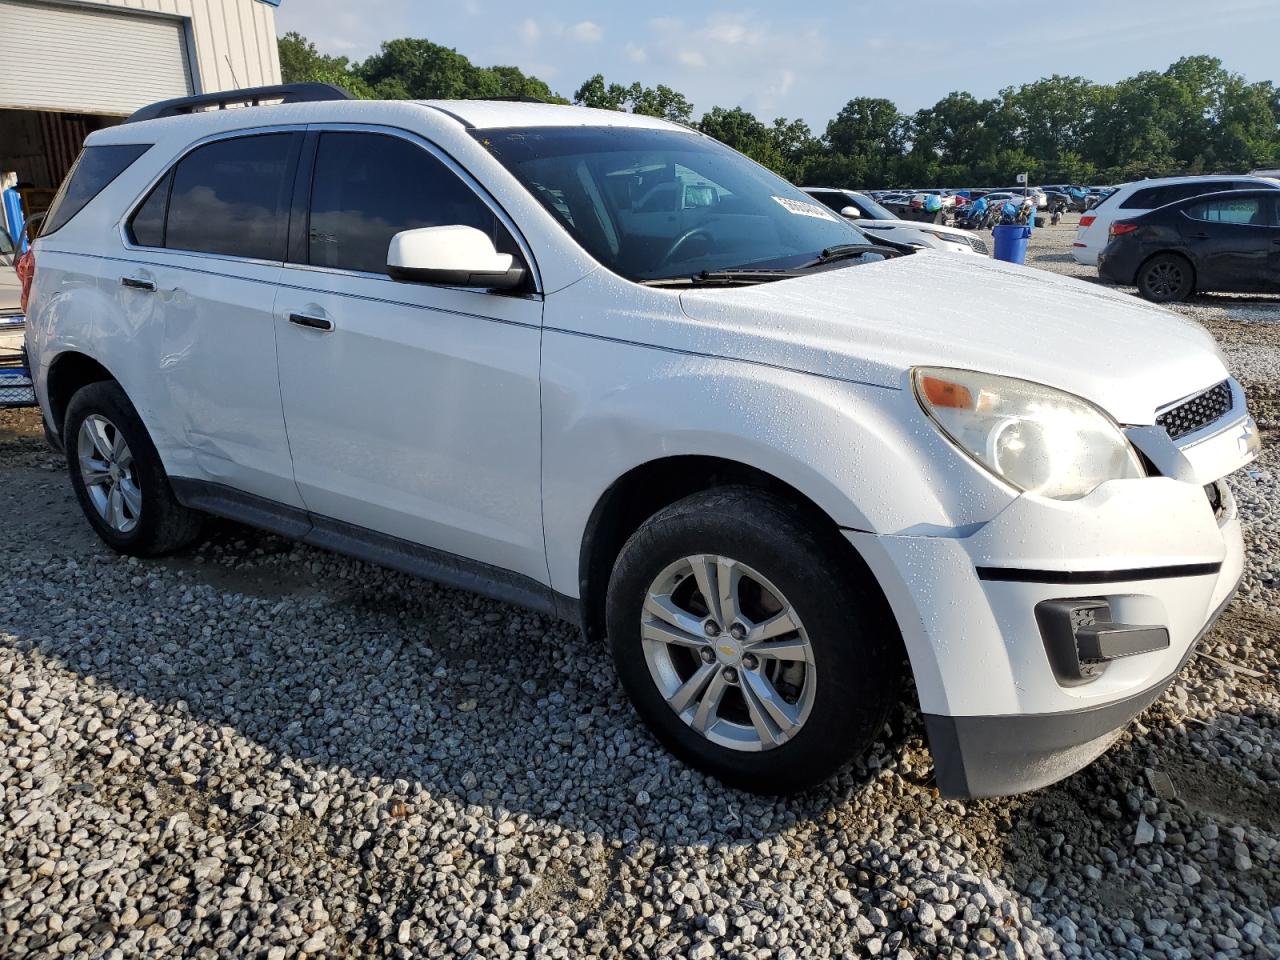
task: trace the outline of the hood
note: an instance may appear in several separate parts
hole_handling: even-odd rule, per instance
[[[959,228],[925,222],[900,219],[880,220],[871,220],[860,219],[852,221],[858,228],[869,227],[874,230],[877,226],[894,228],[901,227],[924,230],[940,235],[961,239],[967,244],[973,233]]]
[[[1228,375],[1214,339],[1197,324],[1136,298],[1083,281],[995,261],[922,252],[910,256],[835,269],[798,278],[740,288],[683,291],[680,304],[690,319],[717,327],[722,354],[842,379],[902,388],[908,368],[924,365],[965,368],[1038,382],[1091,400],[1122,424],[1152,425],[1157,409],[1225,379]]]

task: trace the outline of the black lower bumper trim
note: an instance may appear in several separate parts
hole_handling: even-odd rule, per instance
[[[980,580],[1002,582],[1023,582],[1072,585],[1077,584],[1096,584],[1215,575],[1221,571],[1221,562],[1202,563],[1101,571],[1060,571],[980,566],[975,569]]]
[[[1107,749],[1127,724],[1162,694],[1194,654],[1202,637],[1212,628],[1236,594],[1238,581],[1192,642],[1175,670],[1153,686],[1123,699],[1085,709],[1047,714],[958,717],[925,713],[924,718],[935,768],[935,778],[939,791],[948,798],[976,798],[1011,795],[1047,786],[1076,772]]]

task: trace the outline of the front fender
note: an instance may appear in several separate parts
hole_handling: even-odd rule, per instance
[[[768,474],[806,495],[840,527],[877,532],[959,535],[991,517],[1012,500],[1013,493],[958,456],[924,418],[909,390],[851,383],[750,362],[706,357],[549,328],[544,334],[542,367],[544,518],[552,587],[566,596],[579,597],[579,564],[583,538],[594,506],[619,477],[650,461],[679,456],[708,456],[745,464]]]

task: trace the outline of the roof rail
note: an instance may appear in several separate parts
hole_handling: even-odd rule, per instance
[[[549,102],[541,98],[530,95],[498,95],[494,96],[479,96],[466,98],[470,100],[482,101],[528,103],[543,104]]]
[[[124,121],[129,123],[194,113],[203,108],[216,107],[224,110],[231,105],[258,106],[263,100],[287,103],[345,100],[355,99],[347,90],[328,83],[308,82],[257,87],[203,94],[161,101],[139,109]]]

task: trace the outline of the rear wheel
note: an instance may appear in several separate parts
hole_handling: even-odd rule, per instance
[[[87,519],[104,542],[118,552],[136,556],[155,556],[169,553],[191,542],[200,533],[201,515],[182,506],[175,499],[158,454],[142,422],[121,387],[111,380],[83,386],[70,400],[62,436],[73,489]]]
[[[1182,301],[1190,295],[1194,286],[1194,275],[1192,266],[1185,258],[1175,254],[1160,254],[1146,261],[1139,270],[1136,280],[1139,292],[1145,299],[1160,303]]]
[[[896,634],[863,579],[866,575],[833,538],[816,535],[799,510],[758,490],[735,488],[698,493],[662,511],[644,523],[623,548],[611,579],[607,601],[608,634],[620,677],[640,715],[675,754],[731,784],[761,793],[785,793],[825,780],[871,745],[895,699],[901,658]]]

